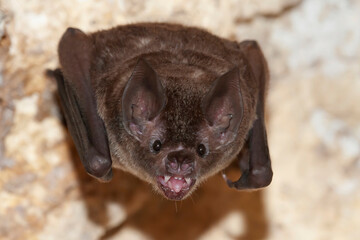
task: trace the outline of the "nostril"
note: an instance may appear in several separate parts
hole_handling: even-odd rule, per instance
[[[181,170],[184,171],[188,169],[189,168],[189,164],[185,163],[181,165]]]
[[[166,162],[166,166],[170,169],[174,170],[178,170],[179,166],[179,164],[176,158],[174,157],[170,157],[172,158],[167,158]]]
[[[193,162],[184,162],[181,166],[181,170],[183,171],[187,171],[189,169],[193,168],[194,164]]]
[[[171,168],[175,170],[179,169],[178,168],[178,164],[177,161],[172,161],[169,163],[170,167]]]

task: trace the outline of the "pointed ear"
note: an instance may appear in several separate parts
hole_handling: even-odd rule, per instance
[[[238,181],[234,182],[227,180],[228,185],[237,189],[254,189],[264,187],[271,183],[273,174],[271,166],[271,162],[269,153],[265,123],[264,118],[265,94],[269,78],[267,63],[259,46],[256,41],[245,41],[240,43],[240,48],[243,52],[251,68],[254,80],[258,83],[259,89],[257,100],[256,112],[257,118],[254,122],[252,128],[249,133],[247,143],[249,150],[249,159],[247,163],[241,167],[242,175]]]
[[[94,91],[91,82],[90,74],[91,62],[94,56],[94,47],[91,38],[78,29],[68,28],[60,40],[58,51],[61,67],[61,71],[57,70],[52,72],[52,75],[57,81],[61,104],[70,133],[74,141],[81,160],[87,172],[93,176],[104,181],[109,181],[112,177],[112,165],[106,132],[103,121],[98,115],[96,101]]]
[[[202,109],[206,119],[214,136],[219,145],[225,145],[234,140],[238,131],[243,115],[243,102],[241,93],[239,71],[238,67],[234,68],[218,78],[213,84],[209,92],[205,96],[202,101]]]
[[[139,140],[144,133],[148,125],[162,110],[166,103],[166,98],[164,89],[156,73],[148,63],[144,59],[140,59],[136,65],[130,78],[125,88],[122,99],[123,124],[128,133],[132,135]]]

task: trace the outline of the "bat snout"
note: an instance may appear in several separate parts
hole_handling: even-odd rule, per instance
[[[172,175],[180,175],[184,176],[189,175],[194,171],[195,167],[195,163],[194,159],[193,154],[185,151],[176,151],[178,152],[173,152],[169,154],[165,161],[165,167],[167,172]]]
[[[189,195],[189,193],[196,182],[196,178],[194,177],[195,167],[195,159],[194,154],[186,150],[182,150],[169,153],[165,161],[165,171],[164,175],[157,176],[157,181],[159,187],[167,198],[172,200],[176,200],[178,201]]]

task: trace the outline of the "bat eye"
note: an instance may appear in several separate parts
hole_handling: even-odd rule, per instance
[[[161,147],[161,141],[160,140],[156,140],[156,142],[155,140],[152,146],[153,151],[156,153],[158,153],[160,151]]]
[[[206,152],[206,146],[205,148],[204,144],[199,144],[197,148],[197,152],[200,157],[201,157],[205,156]]]

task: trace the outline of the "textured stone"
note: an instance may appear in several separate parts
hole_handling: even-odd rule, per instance
[[[356,106],[360,101],[360,0],[238,0],[164,1],[114,0],[96,1],[90,0],[58,1],[0,0],[0,235],[0,239],[228,239],[234,237],[244,239],[360,239],[360,178],[360,108]],[[274,171],[274,182],[265,190],[254,192],[237,192],[226,187],[220,176],[213,177],[188,200],[178,203],[169,202],[154,194],[149,186],[130,175],[116,171],[110,184],[102,184],[86,175],[64,126],[55,95],[55,84],[44,76],[44,69],[57,67],[56,49],[60,37],[68,26],[78,27],[87,32],[138,21],[168,21],[203,27],[218,35],[236,40],[255,39],[259,41],[269,62],[272,79],[269,90],[267,108],[268,135]],[[227,173],[235,179],[239,173],[230,168]]]

